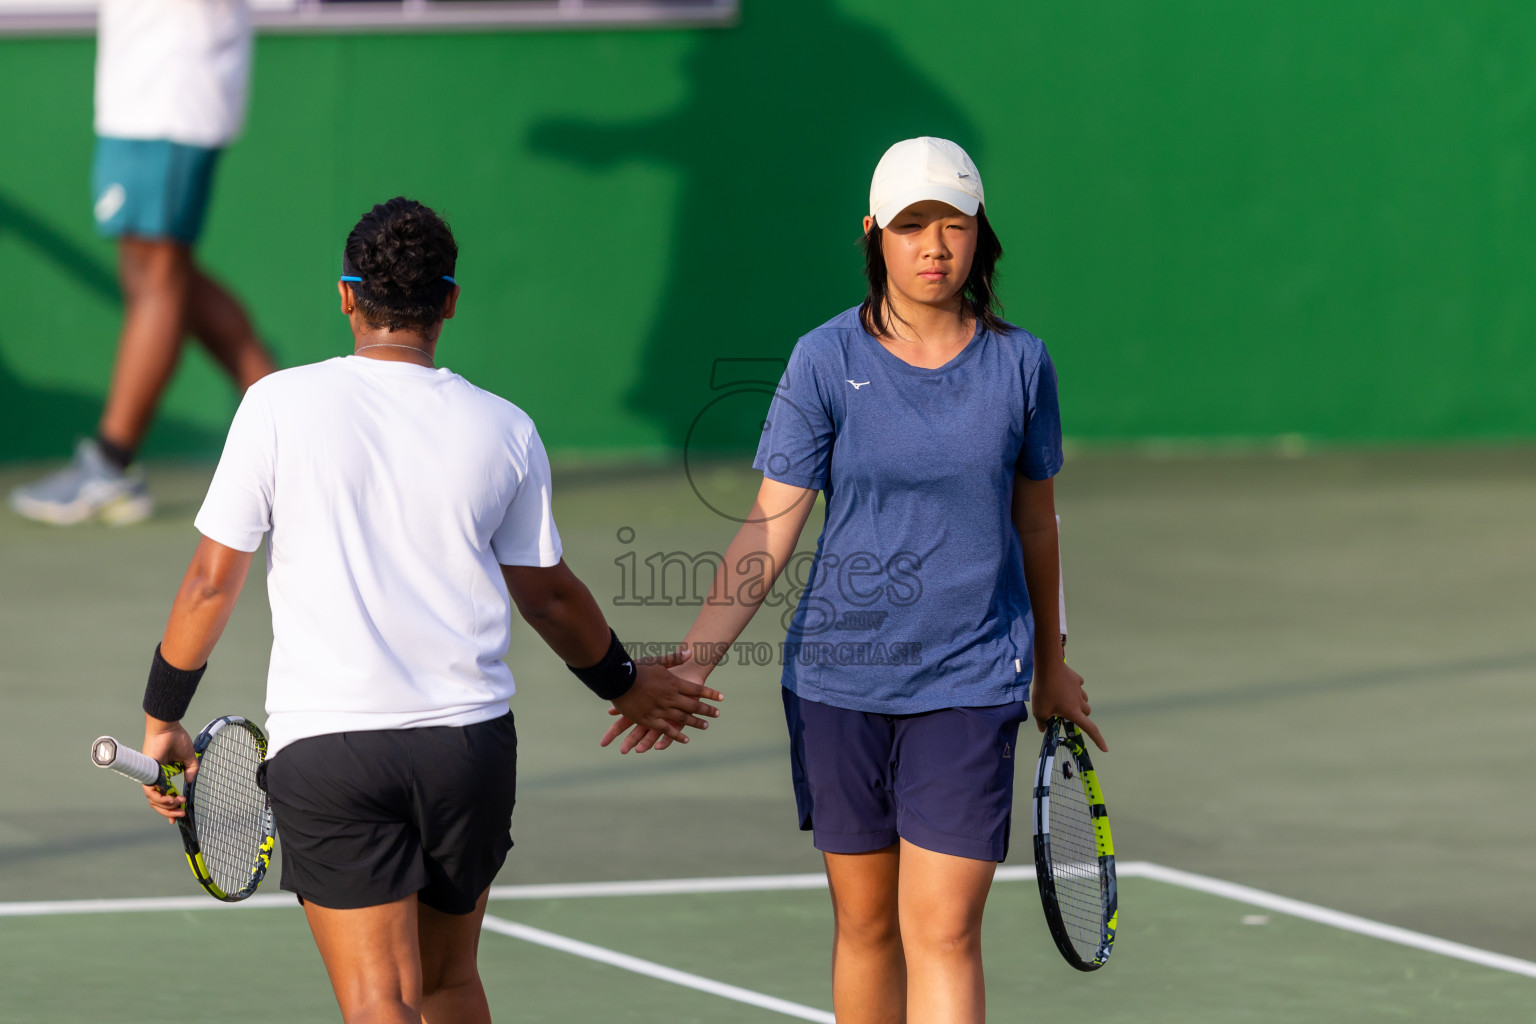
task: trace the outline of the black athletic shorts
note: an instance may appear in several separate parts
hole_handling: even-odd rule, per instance
[[[282,854],[282,888],[324,908],[351,909],[386,904],[415,892],[426,906],[451,914],[468,914],[500,869],[512,844],[509,829],[515,798],[517,732],[510,714],[466,727],[436,727],[329,734],[294,741],[264,765],[264,784],[271,798]]]

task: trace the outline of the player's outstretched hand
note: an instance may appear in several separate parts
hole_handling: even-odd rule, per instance
[[[671,736],[633,723],[616,708],[610,708],[608,714],[619,717],[609,728],[600,742],[601,746],[606,746],[628,729],[629,734],[620,748],[620,754],[626,754],[632,750],[642,752],[653,749],[658,751],[666,749],[673,741]]]
[[[190,780],[196,774],[197,762],[192,739],[180,723],[169,723],[151,719],[146,724],[146,735],[141,751],[161,764],[180,763],[186,766],[186,778]],[[152,808],[164,817],[173,820],[184,816],[185,797],[163,793],[153,786],[143,786],[145,794]]]
[[[714,718],[719,716],[719,709],[704,701],[723,701],[723,694],[699,682],[683,678],[669,670],[687,660],[690,651],[684,647],[669,655],[636,659],[637,680],[624,696],[614,701],[610,713],[619,717],[607,731],[599,744],[605,747],[627,729],[631,732],[619,749],[622,755],[633,750],[642,753],[654,747],[662,749],[673,741],[688,743],[684,728],[708,729],[708,723],[701,717]]]
[[[1035,718],[1039,731],[1044,732],[1049,718],[1058,717],[1074,723],[1093,740],[1100,750],[1107,752],[1108,747],[1099,729],[1089,718],[1091,710],[1082,677],[1062,661],[1057,661],[1050,665],[1037,668],[1031,688],[1031,712]]]

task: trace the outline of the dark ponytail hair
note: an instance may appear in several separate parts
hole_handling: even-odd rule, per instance
[[[1003,306],[995,290],[996,265],[1003,255],[1002,244],[986,217],[984,208],[977,207],[978,238],[971,269],[961,291],[972,313],[986,329],[996,332],[1006,331],[1011,326],[1002,319]],[[873,221],[861,241],[869,292],[859,309],[861,322],[869,333],[877,337],[889,335],[892,322],[904,322],[890,305],[888,275],[882,248],[882,229]]]
[[[455,274],[457,246],[449,227],[432,209],[412,199],[396,197],[374,207],[360,219],[347,237],[343,258],[343,275],[361,277],[361,282],[351,282],[358,308],[369,327],[394,330],[431,328],[443,319],[444,305],[454,285],[444,278]]]

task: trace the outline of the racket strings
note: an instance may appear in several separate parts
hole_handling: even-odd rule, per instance
[[[1049,855],[1057,902],[1063,923],[1079,956],[1086,960],[1092,960],[1105,936],[1105,885],[1100,864],[1091,807],[1081,777],[1081,769],[1066,747],[1057,750],[1051,772],[1049,810]]]
[[[267,795],[257,786],[256,773],[262,759],[254,737],[245,728],[229,727],[214,734],[200,758],[192,814],[194,827],[207,869],[214,882],[228,894],[235,894],[247,885],[257,866],[260,849],[268,834]]]

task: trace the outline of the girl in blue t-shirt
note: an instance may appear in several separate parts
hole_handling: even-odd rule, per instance
[[[981,176],[965,152],[951,141],[924,137],[893,145],[875,169],[864,238],[868,297],[799,341],[773,399],[754,465],[765,474],[755,506],[723,557],[711,594],[685,640],[692,654],[677,674],[702,682],[742,632],[794,551],[818,490],[826,494],[825,524],[783,646],[783,697],[792,743],[792,771],[801,824],[824,854],[835,912],[834,1005],[838,1021],[981,1021],[985,1015],[980,938],[983,909],[995,868],[1007,853],[1018,727],[1032,709],[1039,723],[1057,715],[1075,722],[1104,749],[1078,674],[1066,666],[1057,634],[1059,567],[1052,478],[1063,464],[1055,372],[1041,341],[1000,319],[992,275],[1002,247],[985,217]],[[657,738],[636,727],[624,745]],[[604,743],[631,726],[620,717]]]

